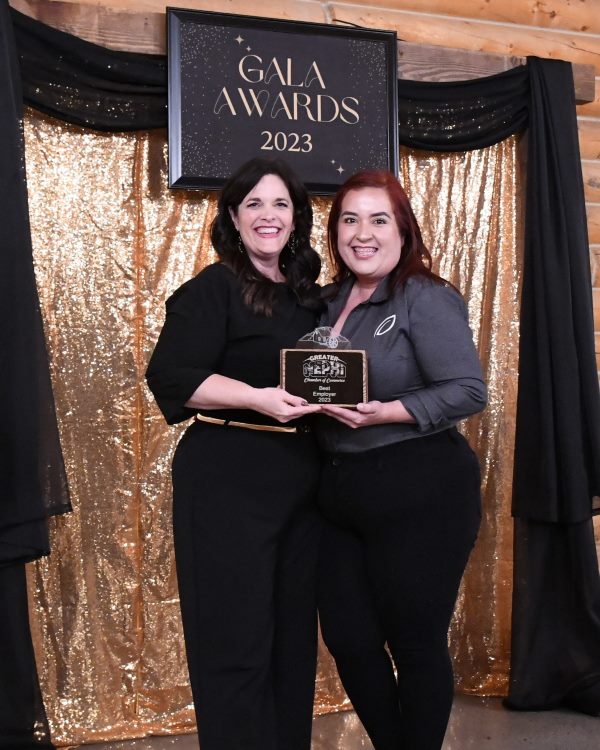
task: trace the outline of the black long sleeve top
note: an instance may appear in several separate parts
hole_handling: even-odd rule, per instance
[[[199,411],[184,405],[206,378],[215,373],[241,381],[258,388],[278,386],[280,378],[280,349],[293,347],[301,336],[312,330],[316,324],[316,313],[302,306],[286,283],[277,284],[275,305],[272,317],[253,313],[243,301],[239,281],[230,269],[221,263],[215,263],[181,286],[166,302],[166,319],[146,372],[147,382],[167,422],[172,424],[186,420]],[[208,411],[210,416],[245,422],[264,424],[278,424],[270,418],[254,411],[234,409]]]

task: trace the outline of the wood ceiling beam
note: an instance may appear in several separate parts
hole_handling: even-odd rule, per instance
[[[157,54],[164,54],[166,50],[166,14],[154,12],[127,12],[102,6],[52,0],[10,0],[10,4],[16,9],[51,26],[104,46],[116,49]],[[493,75],[525,63],[526,58],[404,42],[398,42],[398,78],[426,81],[457,81]],[[573,70],[576,100],[579,104],[595,101],[595,70],[593,65],[573,64]]]
[[[448,48],[437,46],[403,42],[398,42],[398,78],[426,81],[455,81],[490,76],[524,64],[526,57],[512,56]],[[572,64],[576,101],[580,104],[595,101],[595,67],[591,65]]]

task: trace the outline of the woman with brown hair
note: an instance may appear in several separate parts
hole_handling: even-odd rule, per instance
[[[313,215],[305,188],[285,162],[254,159],[242,166],[223,188],[211,234],[212,243],[220,259],[178,289],[167,302],[167,317],[147,371],[147,381],[169,425],[194,417],[176,450],[173,466],[175,552],[187,657],[202,750],[309,750],[316,661],[316,606],[315,573],[320,526],[315,504],[319,464],[315,442],[305,418],[317,409],[279,387],[279,350],[293,346],[301,336],[314,328],[321,303],[316,283],[321,261],[309,243]]]

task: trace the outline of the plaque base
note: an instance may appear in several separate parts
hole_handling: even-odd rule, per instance
[[[367,374],[367,359],[365,350],[314,348],[310,349],[281,349],[280,365],[281,386],[290,393],[302,397],[310,404],[331,404],[348,407],[355,407],[357,403],[368,401]]]

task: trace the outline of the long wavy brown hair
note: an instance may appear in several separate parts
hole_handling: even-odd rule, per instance
[[[286,185],[293,204],[295,245],[293,249],[287,243],[279,256],[279,267],[301,304],[311,309],[318,309],[320,305],[320,295],[316,280],[320,272],[321,264],[320,257],[310,244],[313,216],[309,196],[303,184],[288,164],[280,159],[254,158],[241,166],[226,183],[219,197],[217,214],[211,226],[211,240],[214,248],[220,258],[236,275],[240,281],[244,301],[254,312],[268,316],[272,316],[276,293],[276,284],[258,272],[246,252],[240,252],[239,235],[231,218],[230,209],[236,214],[241,203],[246,196],[264,176],[270,174],[278,176]]]

